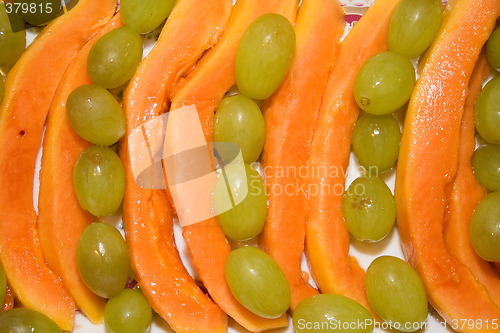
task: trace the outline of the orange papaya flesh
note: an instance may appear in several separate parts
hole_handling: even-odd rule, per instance
[[[430,303],[446,321],[470,319],[485,321],[500,318],[500,309],[489,296],[488,291],[474,276],[469,269],[450,253],[446,245],[443,233],[447,194],[452,183],[456,178],[459,150],[461,123],[468,83],[481,50],[492,31],[500,11],[500,1],[464,0],[449,2],[442,27],[427,53],[421,74],[410,101],[406,117],[398,164],[395,189],[399,232],[404,253],[408,261],[419,273],[425,285]],[[499,331],[491,326],[467,325],[458,329],[465,332],[488,332]]]
[[[61,77],[70,61],[85,44],[114,14],[116,7],[116,0],[82,0],[71,11],[51,22],[38,36],[10,71],[6,79],[4,96],[0,109],[0,144],[3,148],[0,152],[0,212],[0,259],[15,295],[24,306],[41,312],[53,320],[64,330],[71,330],[74,322],[75,306],[72,298],[57,275],[45,263],[39,242],[36,221],[37,217],[33,207],[33,183],[36,158],[41,141],[43,128],[51,101]]]
[[[8,286],[7,286],[5,298],[4,303],[2,306],[1,311],[6,311],[12,309],[14,306],[15,298],[14,300],[14,295],[12,289]]]
[[[308,283],[308,275],[301,270],[301,257],[304,250],[305,232],[305,223],[307,216],[307,194],[304,188],[307,184],[307,174],[303,175],[298,170],[307,169],[307,165],[312,138],[329,73],[334,61],[334,56],[340,43],[339,39],[345,28],[344,11],[338,1],[324,0],[305,0],[300,7],[295,27],[296,35],[296,52],[290,71],[277,91],[263,103],[262,109],[266,126],[266,137],[261,160],[269,196],[269,208],[266,223],[260,238],[260,247],[274,258],[284,272],[290,286],[292,311],[304,299],[319,292]],[[282,175],[283,170],[295,170],[290,174]]]
[[[157,313],[164,318],[176,332],[227,332],[227,316],[198,286],[184,267],[176,247],[173,232],[173,220],[165,191],[142,188],[137,185],[131,168],[129,144],[125,138],[121,143],[120,152],[126,171],[126,188],[123,206],[123,217],[127,243],[130,251],[132,267],[139,285],[145,297]],[[170,91],[182,75],[191,68],[204,51],[215,44],[227,23],[232,6],[230,0],[212,0],[200,2],[195,0],[183,0],[177,2],[165,25],[155,46],[148,56],[142,61],[124,94],[123,105],[127,120],[127,137],[136,128],[163,113],[168,106]],[[146,143],[148,135],[144,135]]]
[[[264,14],[272,12],[285,15],[291,22],[295,22],[298,1],[268,0],[238,0],[233,8],[227,28],[220,40],[213,49],[207,52],[200,60],[186,78],[181,81],[177,87],[173,96],[171,110],[192,104],[196,106],[205,137],[208,143],[212,141],[213,119],[215,110],[225,94],[235,83],[235,74],[234,70],[236,50],[239,40],[247,28],[255,19]],[[215,217],[201,222],[184,227],[183,234],[193,259],[193,263],[204,285],[213,299],[225,312],[246,329],[255,332],[287,326],[288,322],[286,314],[276,319],[267,319],[254,314],[240,304],[231,292],[225,278],[225,264],[231,248]]]
[[[329,78],[311,148],[309,163],[310,172],[309,185],[317,190],[309,196],[308,216],[306,227],[306,250],[311,270],[321,292],[340,294],[351,298],[363,305],[375,316],[376,315],[370,306],[364,290],[364,272],[355,258],[349,255],[349,235],[343,215],[342,205],[347,167],[349,162],[352,130],[357,119],[359,112],[353,93],[355,78],[360,68],[369,57],[387,49],[387,33],[392,14],[400,1],[396,0],[377,0],[355,25],[341,44],[337,59]]]
[[[81,208],[73,188],[73,168],[80,154],[92,144],[84,140],[72,129],[67,118],[66,109],[66,102],[71,92],[80,85],[93,84],[87,74],[87,58],[93,44],[104,34],[123,25],[120,15],[117,14],[88,42],[82,50],[71,62],[65,72],[57,89],[50,108],[43,143],[42,167],[40,175],[39,206],[38,226],[40,241],[46,262],[53,271],[59,276],[81,310],[94,323],[99,323],[103,320],[105,300],[97,296],[86,286],[79,273],[76,257],[76,249],[80,235],[87,226],[94,221],[94,217],[89,213]]]

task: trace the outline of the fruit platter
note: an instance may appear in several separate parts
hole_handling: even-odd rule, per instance
[[[0,0],[0,333],[176,333],[269,332],[280,333],[379,332],[500,332],[500,11],[499,0]]]

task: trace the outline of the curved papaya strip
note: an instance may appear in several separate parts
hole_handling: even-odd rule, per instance
[[[8,286],[7,286],[5,298],[4,303],[2,306],[1,311],[6,311],[12,309],[14,306],[14,295],[12,289]]]
[[[347,167],[349,162],[352,130],[359,113],[353,92],[354,82],[359,69],[368,58],[387,49],[387,33],[390,20],[400,0],[377,0],[354,26],[341,45],[337,61],[330,75],[321,108],[317,127],[314,134],[309,163],[310,173],[309,184],[311,191],[309,199],[309,214],[306,225],[306,249],[311,270],[321,292],[342,294],[355,300],[374,313],[369,304],[364,289],[364,272],[355,259],[349,256],[349,234],[343,216],[342,205]]]
[[[449,2],[444,22],[434,42],[428,51],[423,69],[412,96],[406,117],[397,170],[396,185],[397,220],[404,254],[409,262],[419,273],[425,285],[430,303],[449,323],[466,319],[480,320],[484,323],[500,317],[500,308],[495,305],[484,286],[478,282],[467,266],[452,256],[446,247],[443,234],[443,221],[446,208],[446,195],[456,175],[459,150],[460,126],[469,79],[482,47],[493,30],[496,20],[500,13],[500,0],[462,0]],[[481,327],[475,324],[455,327],[461,332],[488,332],[499,331],[491,326]]]
[[[339,2],[332,0],[305,0],[300,7],[295,27],[296,35],[296,52],[290,71],[278,90],[262,104],[266,128],[266,137],[261,160],[269,195],[269,208],[266,223],[260,238],[260,246],[275,259],[287,277],[291,293],[291,311],[302,300],[319,292],[308,283],[308,274],[301,271],[301,256],[304,250],[305,232],[305,223],[307,216],[307,174],[303,174],[307,167],[310,147],[329,73],[334,63],[334,56],[340,43],[339,39],[345,28],[344,12]]]
[[[87,74],[87,58],[93,44],[103,35],[110,31],[123,25],[119,13],[99,31],[85,46],[82,50],[72,61],[65,72],[57,89],[49,113],[43,143],[42,167],[40,177],[38,229],[42,248],[45,259],[50,268],[59,276],[79,307],[89,318],[94,323],[102,322],[105,301],[90,290],[83,281],[79,272],[76,259],[76,249],[80,235],[87,226],[94,221],[93,216],[80,207],[73,186],[73,168],[81,152],[92,145],[75,133],[68,121],[66,113],[66,101],[71,92],[80,85],[93,84]]]
[[[173,229],[173,222],[165,191],[137,187],[131,168],[129,144],[134,144],[122,139],[120,150],[121,157],[125,166],[127,179],[123,208],[123,219],[125,226],[126,238],[130,253],[132,266],[142,292],[156,312],[160,314],[176,332],[227,332],[227,316],[199,287],[193,280],[183,265],[175,244]],[[127,137],[137,127],[161,114],[169,103],[168,94],[180,76],[190,69],[205,50],[210,48],[216,43],[226,24],[232,7],[231,0],[209,0],[200,2],[196,0],[178,0],[166,23],[156,44],[150,54],[141,63],[124,94],[123,105],[127,120]]]
[[[455,258],[468,267],[473,275],[488,291],[490,297],[500,308],[500,279],[490,263],[478,256],[471,244],[469,236],[470,221],[476,206],[487,193],[486,189],[479,184],[472,171],[471,160],[475,148],[474,107],[475,101],[481,90],[483,80],[490,75],[490,66],[484,53],[482,53],[472,74],[469,85],[469,92],[465,102],[464,112],[462,117],[459,141],[458,162],[455,179],[452,183],[448,200],[448,208],[445,212],[444,221],[444,238],[447,249]]]
[[[81,0],[75,8],[52,22],[42,31],[18,61],[8,74],[5,85],[5,93],[0,109],[0,189],[0,253],[0,258],[9,281],[17,297],[25,307],[41,312],[53,320],[64,330],[71,330],[73,326],[75,309],[74,301],[64,287],[60,279],[45,263],[38,239],[38,232],[36,228],[36,214],[33,207],[33,183],[35,163],[41,140],[43,128],[52,99],[60,79],[70,61],[92,36],[113,16],[116,6],[116,0]]]
[[[288,18],[293,22],[296,15],[298,1],[272,0],[238,0],[233,8],[227,29],[216,46],[201,59],[193,70],[179,86],[173,99],[171,109],[173,110],[195,103],[207,143],[212,141],[212,133],[214,112],[224,95],[235,83],[235,75],[234,71],[236,50],[239,40],[249,25],[258,17],[266,13],[273,12],[281,14]],[[227,313],[240,324],[248,330],[256,332],[274,328],[288,326],[286,315],[276,319],[266,319],[254,314],[240,304],[231,292],[225,278],[225,263],[231,249],[215,217],[202,222],[187,226],[183,229],[183,234],[193,258],[193,262],[205,286],[216,303]]]

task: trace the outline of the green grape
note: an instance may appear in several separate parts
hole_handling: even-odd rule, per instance
[[[83,151],[76,162],[73,172],[73,183],[75,192],[81,207],[96,216],[105,216],[110,215],[116,212],[120,206],[124,195],[125,185],[125,171],[120,159],[110,148],[98,146],[92,146]]]
[[[442,17],[442,4],[441,0],[402,0],[396,9],[393,15],[389,26],[388,35],[388,47],[390,51],[396,52],[410,59],[420,56],[430,45],[434,39],[441,25]]]
[[[267,318],[277,318],[286,312],[290,305],[290,291],[286,277],[276,262],[269,255],[258,249],[250,246],[246,246],[230,252],[226,262],[225,270],[227,282],[231,291],[237,300],[245,307],[252,312],[260,316]]]
[[[293,325],[296,333],[328,333],[333,332],[356,333],[367,333],[372,332],[374,325],[374,320],[368,310],[360,304],[353,300],[342,295],[330,294],[320,294],[305,299],[299,303],[293,313]]]
[[[352,142],[353,150],[358,160],[365,168],[376,167],[378,172],[383,172],[392,168],[395,164],[398,157],[401,135],[399,124],[392,115],[383,115],[379,116],[367,114],[362,114],[358,119],[353,131],[352,138]]]
[[[214,124],[214,141],[219,142],[229,142],[237,144],[240,147],[245,163],[252,163],[258,159],[263,148],[265,136],[265,123],[260,109],[256,103],[251,99],[242,95],[235,95],[223,99],[219,105],[215,115]]]
[[[45,25],[57,17],[61,9],[61,0],[21,0],[21,10],[20,8],[21,15],[26,21],[32,25],[37,26]]]
[[[257,236],[262,230],[264,226],[267,214],[267,198],[265,185],[260,175],[254,168],[245,163],[245,173],[237,166],[233,165],[229,165],[224,169],[223,174],[219,175],[214,192],[214,206],[218,222],[226,236],[235,240],[245,240]],[[227,211],[223,208],[232,207],[230,199],[228,195],[228,188],[230,188],[233,199],[236,205]]]
[[[119,295],[112,298],[107,302],[104,313],[104,318],[106,329],[108,333],[144,333],[148,332],[152,321],[152,309],[139,289],[124,289]]]
[[[107,89],[112,89],[124,84],[132,78],[142,58],[143,50],[143,44],[141,36],[136,32],[127,27],[121,27],[107,33],[98,40],[93,46],[90,51],[87,62],[87,71],[90,78],[93,82]]]
[[[470,239],[473,247],[479,256],[488,261],[500,262],[500,192],[492,192],[482,199],[476,208],[472,217],[470,227]]]
[[[486,45],[486,54],[489,62],[492,67],[500,71],[500,27],[496,28],[490,36]]]
[[[479,95],[476,101],[474,112],[475,123],[477,132],[481,135],[481,137],[489,143],[496,144],[500,144],[500,131],[498,130],[500,126],[500,114],[498,107],[500,104],[500,77],[496,77],[487,83]]]
[[[492,191],[500,191],[500,146],[488,144],[479,148],[474,153],[472,159],[472,167],[475,175],[480,184]]]
[[[68,120],[71,126],[79,136],[92,143],[99,145],[106,146],[111,145],[118,141],[126,133],[126,123],[125,116],[120,105],[110,92],[100,86],[94,85],[84,85],[75,89],[69,96],[67,102],[67,114]]]
[[[122,236],[118,230],[112,226],[103,223],[95,222],[87,227],[81,234],[77,247],[76,252],[78,268],[81,276],[86,285],[95,293],[99,296],[106,298],[115,297],[124,289],[128,280],[128,275],[130,267],[128,251],[127,246]]]
[[[151,31],[158,27],[169,15],[175,3],[175,0],[121,0],[120,5],[121,14],[125,25],[138,33],[146,33]]]
[[[5,273],[3,268],[1,264],[0,267],[0,309],[3,307],[5,300],[7,286],[7,282]]]
[[[20,15],[11,14],[7,15],[5,4],[2,2],[0,6],[0,71],[7,73],[10,69],[20,57],[26,48],[26,31],[20,28],[25,27]],[[13,32],[13,26],[19,30],[18,32]],[[9,19],[9,15],[12,21],[12,25]]]
[[[345,194],[343,201],[343,213],[349,232],[356,238],[362,241],[375,242],[384,238],[391,230],[395,222],[396,216],[396,208],[394,199],[391,191],[384,181],[377,177],[359,177],[351,184]]]
[[[25,308],[17,308],[6,311],[0,312],[0,333],[63,333],[56,323],[41,313]]]
[[[368,113],[378,115],[387,114],[395,111],[404,105],[410,98],[415,82],[415,71],[411,62],[403,56],[394,52],[388,51],[374,55],[365,62],[361,68],[356,78],[354,88],[354,94],[356,101],[360,108]]]
[[[372,262],[366,272],[365,281],[365,289],[370,303],[377,314],[394,328],[402,331],[409,332],[415,331],[421,328],[428,315],[428,307],[426,294],[424,286],[419,276],[413,268],[404,261],[398,258],[390,256],[381,256]]]
[[[287,18],[277,14],[270,13],[261,16],[254,21],[245,32],[240,41],[237,49],[235,66],[236,80],[237,85],[242,94],[257,100],[269,98],[279,86],[288,72],[291,64],[295,49],[295,33],[292,25]]]

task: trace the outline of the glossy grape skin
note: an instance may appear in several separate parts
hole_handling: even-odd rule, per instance
[[[385,115],[377,116],[364,113],[360,115],[353,130],[352,139],[353,150],[360,164],[366,168],[375,167],[379,173],[385,172],[394,166],[398,157],[401,138],[401,134],[399,125],[395,118],[391,115]]]
[[[112,226],[102,223],[96,222],[89,225],[81,234],[76,250],[77,262],[81,277],[87,286],[95,293],[99,296],[106,298],[117,296],[124,289],[128,279],[128,275],[130,267],[128,251],[125,241],[117,229]]]
[[[474,153],[472,159],[472,167],[476,178],[481,185],[492,191],[500,191],[500,146],[487,144],[486,146],[479,147]]]
[[[21,0],[21,4],[27,4],[31,10],[22,11],[21,16],[29,23],[34,26],[39,26],[44,25],[48,23],[57,17],[61,9],[61,0]]]
[[[152,321],[152,309],[139,289],[125,289],[118,295],[112,298],[107,302],[104,313],[104,319],[107,333],[144,333],[148,332]]]
[[[359,240],[369,242],[375,242],[381,240],[391,231],[396,219],[396,208],[394,198],[389,188],[384,181],[377,177],[360,177],[352,182],[345,194],[343,201],[343,214],[349,231],[353,236]]]
[[[388,47],[390,51],[396,52],[410,59],[420,56],[430,45],[434,39],[441,25],[442,17],[442,4],[441,0],[402,0],[396,9],[393,15],[389,26],[388,35]]]
[[[235,240],[246,240],[256,236],[262,231],[266,220],[267,212],[267,199],[265,184],[258,172],[251,166],[245,163],[245,175],[236,168],[230,165],[225,168],[225,172],[227,177],[227,183],[230,187],[234,202],[238,204],[229,210],[217,215],[217,220],[226,236]],[[214,203],[215,213],[219,212],[230,203],[226,194],[227,192],[226,178],[221,174],[218,178],[214,192]],[[248,191],[246,197],[242,184],[246,182]],[[245,197],[241,202],[241,197]]]
[[[258,249],[250,246],[246,246],[235,250],[230,253],[227,259],[225,269],[227,282],[235,298],[245,307],[252,312],[260,316],[267,318],[277,318],[286,312],[290,305],[290,290],[285,276],[276,262],[269,255]]]
[[[6,311],[0,311],[0,332],[5,333],[63,333],[56,323],[44,315],[38,312],[25,308],[16,308]]]
[[[392,327],[407,332],[411,332],[420,328],[422,324],[426,319],[428,314],[428,306],[426,294],[424,286],[419,276],[413,268],[404,261],[398,258],[390,256],[381,256],[374,260],[370,265],[366,272],[365,281],[365,288],[370,303],[378,315],[387,322],[391,323]]]
[[[135,72],[138,65],[142,59],[143,49],[143,42],[141,36],[136,32],[127,27],[121,27],[107,33],[98,40],[92,47],[87,60],[87,71],[90,78],[93,82],[107,89],[112,89],[124,84],[132,77]]]
[[[1,264],[0,265],[0,309],[3,307],[5,300],[7,284],[6,276],[3,268]]]
[[[344,296],[333,294],[320,294],[305,299],[299,303],[293,313],[293,325],[296,333],[328,333],[333,332],[356,333],[367,333],[372,332],[374,325],[374,321],[369,311],[360,304],[353,300]],[[347,326],[349,324],[350,328],[343,329],[343,325]],[[315,328],[313,323],[319,323],[318,327]],[[328,323],[323,325],[328,327],[321,328],[322,323]]]
[[[397,110],[401,107],[409,100],[415,84],[415,71],[411,62],[407,58],[397,53],[388,51],[379,53],[373,56],[366,61],[361,68],[356,78],[354,88],[354,96],[359,107],[366,112],[371,114],[380,115],[391,113]]]
[[[110,148],[98,146],[93,146],[86,149],[79,157],[74,167],[73,174],[73,181],[74,189],[81,207],[96,216],[105,216],[110,215],[116,212],[120,206],[123,198],[125,187],[125,175],[124,168],[120,159]]]
[[[489,62],[492,67],[498,71],[500,71],[500,28],[496,28],[490,36],[486,45],[486,54]]]
[[[120,5],[122,18],[125,25],[138,33],[146,33],[151,31],[158,27],[169,15],[175,3],[175,0],[121,0]]]
[[[214,118],[214,142],[231,142],[236,144],[240,147],[245,163],[251,163],[256,161],[261,154],[265,138],[265,125],[261,110],[253,100],[243,95],[235,95],[223,99],[219,105]]]
[[[70,124],[77,134],[86,140],[97,145],[108,146],[113,144],[123,137],[126,131],[126,121],[124,113],[120,105],[110,92],[100,86],[94,85],[84,85],[75,89],[69,96],[67,102],[67,116]]]
[[[500,262],[500,192],[492,192],[482,199],[476,208],[472,217],[470,227],[470,239],[473,247],[478,255],[487,261]]]
[[[480,93],[476,101],[474,112],[474,116],[476,129],[483,139],[489,143],[496,144],[500,144],[500,131],[498,130],[500,127],[500,110],[498,107],[500,104],[500,77],[496,77],[487,83]]]
[[[236,82],[241,93],[251,98],[259,100],[268,98],[279,86],[285,77],[290,67],[295,49],[295,33],[293,27],[286,17],[273,13],[269,13],[261,16],[254,21],[245,32],[240,41],[237,49],[235,66]]]
[[[0,71],[7,73],[10,69],[20,57],[26,48],[26,31],[23,30],[13,33],[11,23],[7,14],[5,4],[0,2]],[[25,26],[20,16],[18,15],[11,14],[11,17],[14,21],[15,26]]]

